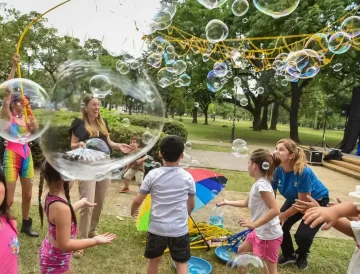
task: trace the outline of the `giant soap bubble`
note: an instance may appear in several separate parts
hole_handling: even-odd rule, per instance
[[[49,101],[49,97],[46,91],[38,84],[28,79],[16,78],[5,82],[0,85],[0,97],[2,100],[2,112],[0,118],[0,136],[9,141],[23,144],[39,138],[49,127],[53,114]],[[22,90],[25,97],[22,96],[21,91]]]
[[[140,72],[134,71],[125,75],[119,73],[112,68],[102,67],[98,62],[80,61],[68,61],[59,68],[58,80],[50,94],[50,102],[59,108],[65,109],[73,117],[84,115],[88,117],[98,117],[98,112],[110,125],[111,139],[115,144],[124,143],[130,144],[130,137],[135,135],[141,138],[146,131],[147,137],[146,142],[139,151],[127,154],[120,151],[118,145],[113,145],[110,157],[103,157],[95,159],[90,157],[79,159],[73,156],[83,152],[81,148],[70,149],[70,140],[66,143],[53,140],[61,140],[62,136],[57,124],[51,124],[49,128],[42,136],[40,144],[44,155],[51,165],[61,173],[66,179],[93,180],[101,180],[111,176],[112,171],[118,170],[143,155],[151,149],[157,141],[162,131],[164,120],[164,109],[162,100],[156,88],[148,79],[144,69]],[[91,93],[88,80],[97,75],[105,76],[111,85],[112,94],[100,99],[98,95]],[[132,120],[131,124],[123,122],[126,118],[121,113],[127,105],[127,113],[132,104],[132,112],[137,111],[137,119]],[[120,104],[117,110],[111,112],[101,108],[106,107],[111,95],[111,102]],[[92,136],[106,141],[106,134],[99,127]],[[146,128],[142,125],[136,123],[138,119],[150,121]],[[71,120],[62,122],[64,127],[70,128]],[[85,96],[88,100],[88,104],[81,104],[81,101]],[[116,102],[115,98],[125,98]],[[151,100],[149,100],[149,93],[151,93]],[[58,112],[54,111],[55,117]],[[78,119],[75,124],[79,123]],[[99,147],[96,143],[95,147]]]
[[[290,14],[296,9],[300,2],[300,0],[291,0],[283,1],[279,4],[279,0],[253,0],[255,6],[259,11],[276,19]]]

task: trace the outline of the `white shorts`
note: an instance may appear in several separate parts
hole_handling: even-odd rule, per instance
[[[141,184],[143,180],[144,174],[145,173],[141,170],[134,170],[130,168],[128,171],[126,171],[123,177],[124,178],[130,180],[132,180],[135,176],[135,179],[136,183]]]

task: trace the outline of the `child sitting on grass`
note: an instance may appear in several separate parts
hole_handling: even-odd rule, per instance
[[[124,179],[124,188],[118,192],[123,193],[128,193],[129,191],[129,186],[130,180],[132,180],[135,176],[135,180],[139,187],[143,181],[145,169],[144,164],[145,159],[146,161],[146,155],[127,165],[125,169],[125,173],[123,177]],[[140,145],[141,145],[141,141],[139,137],[135,136],[133,136],[130,140],[130,146],[132,150],[129,154],[129,155],[134,154],[141,150]]]

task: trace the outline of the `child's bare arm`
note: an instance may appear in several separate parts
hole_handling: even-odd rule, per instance
[[[335,205],[331,207],[326,208],[322,207],[317,207],[311,208],[307,210],[303,218],[306,224],[311,224],[311,228],[315,227],[320,224],[325,222],[327,224],[321,229],[326,230],[334,226],[338,219],[344,217],[356,217],[359,213],[356,206],[351,202],[347,202]]]
[[[195,196],[193,195],[189,195],[187,202],[188,215],[189,214],[191,214],[195,207]]]
[[[131,216],[134,216],[135,213],[140,206],[144,200],[146,198],[147,194],[138,193],[138,194],[135,198],[132,203],[131,210]]]
[[[237,207],[247,207],[248,205],[249,198],[248,196],[245,200],[235,201],[229,201],[225,199],[224,199],[221,201],[216,203],[216,205],[220,207],[221,206],[227,205]]]
[[[337,230],[350,237],[355,238],[355,236],[353,230],[352,230],[350,221],[345,218],[340,218],[342,219],[337,220],[333,227]]]
[[[70,252],[83,249],[94,246],[98,244],[102,244],[109,243],[117,237],[113,234],[106,234],[95,237],[91,239],[71,239],[71,212],[69,206],[63,203],[58,202],[51,205],[50,210],[50,216],[54,216],[56,228],[56,235],[57,237],[55,246],[59,249],[64,252]]]

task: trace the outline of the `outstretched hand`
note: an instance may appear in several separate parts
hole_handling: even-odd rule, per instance
[[[93,207],[97,205],[96,203],[92,203],[88,201],[88,198],[83,198],[79,201],[81,201],[81,205],[82,209],[84,207]]]
[[[305,224],[311,224],[310,227],[313,228],[323,223],[327,223],[322,227],[322,230],[326,230],[330,229],[333,225],[335,225],[338,219],[339,219],[339,215],[336,210],[333,209],[333,207],[315,207],[307,210],[303,218],[305,220]]]
[[[224,199],[223,199],[220,201],[216,202],[216,206],[219,207],[226,205],[227,205],[228,200]]]
[[[129,153],[132,149],[129,145],[121,143],[118,143],[120,144],[116,144],[118,145],[118,149],[124,153],[126,154]]]
[[[241,220],[238,222],[240,226],[245,227],[246,227],[252,230],[256,228],[256,227],[255,223],[250,221],[250,220],[243,219],[239,219]]]
[[[307,195],[307,197],[308,201],[303,201],[298,199],[294,200],[296,201],[295,204],[293,204],[294,207],[302,213],[304,213],[309,209],[315,207],[320,207],[320,204],[314,199],[311,196]]]
[[[115,238],[116,240],[116,235],[111,233],[104,233],[106,234],[96,236],[92,238],[95,240],[96,244],[110,244]]]

